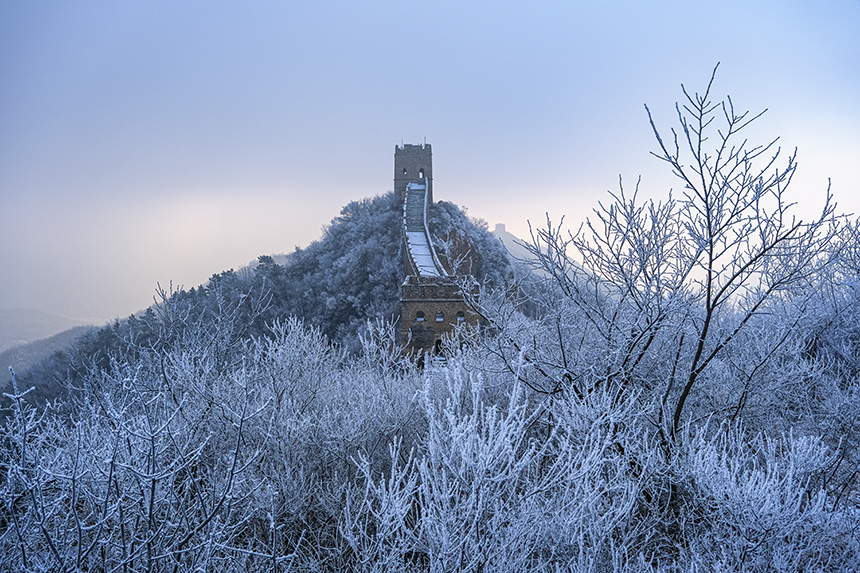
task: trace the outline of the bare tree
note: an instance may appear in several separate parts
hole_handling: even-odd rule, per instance
[[[575,234],[548,220],[546,228],[532,233],[531,263],[551,285],[543,301],[544,315],[541,326],[524,329],[519,325],[508,333],[508,356],[517,355],[532,367],[531,387],[553,394],[563,390],[580,399],[601,386],[613,387],[620,397],[635,387],[645,388],[659,405],[661,430],[668,441],[680,431],[690,397],[714,362],[719,361],[738,336],[771,310],[770,305],[789,296],[801,296],[795,307],[799,317],[806,311],[802,299],[816,290],[816,277],[838,256],[831,246],[839,225],[828,186],[820,213],[808,223],[796,218],[786,194],[797,166],[794,152],[780,164],[781,151],[774,140],[762,146],[751,145],[745,138],[746,128],[764,113],[737,112],[731,98],[716,102],[712,98],[716,67],[703,94],[682,89],[685,101],[675,106],[679,125],[666,139],[645,107],[659,148],[652,154],[667,164],[683,184],[682,191],[663,202],[638,202],[639,182],[631,198],[619,181],[619,188]],[[760,353],[765,362],[786,339],[784,332],[770,334],[770,351]],[[485,307],[481,310],[491,319],[500,315]],[[495,322],[504,335],[504,319]]]
[[[685,93],[686,104],[676,106],[682,136],[672,129],[673,142],[667,146],[655,125],[649,110],[649,119],[660,149],[654,155],[671,166],[673,172],[684,183],[683,200],[677,216],[686,249],[680,252],[679,267],[690,274],[682,277],[689,283],[699,311],[694,321],[694,352],[681,380],[683,387],[673,412],[672,433],[678,432],[685,403],[698,378],[711,362],[756,315],[765,310],[769,300],[795,287],[808,285],[831,260],[830,244],[838,231],[829,186],[820,216],[806,224],[789,213],[792,204],[784,196],[796,170],[795,153],[790,155],[782,169],[777,166],[780,148],[773,150],[776,140],[764,146],[749,147],[741,132],[763,113],[750,117],[749,112],[737,113],[730,97],[719,103],[711,103],[710,94],[716,72],[716,67],[704,95]],[[737,310],[732,326],[715,334],[712,327],[731,306]],[[705,150],[710,134],[715,135],[716,145],[713,153]],[[686,148],[690,163],[682,157],[681,146]],[[711,125],[722,120],[722,127]]]

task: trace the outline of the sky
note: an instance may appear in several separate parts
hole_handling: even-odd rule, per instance
[[[812,217],[823,202],[829,179],[840,212],[860,213],[860,105],[860,0],[806,1],[467,1],[358,1],[279,2],[125,1],[51,2],[0,2],[0,308],[28,308],[98,322],[123,318],[152,304],[157,285],[192,288],[220,271],[242,267],[263,254],[288,253],[319,238],[325,225],[350,201],[385,193],[392,188],[394,146],[405,142],[433,144],[434,198],[467,207],[468,213],[523,237],[549,217],[575,229],[622,179],[628,192],[641,176],[640,198],[664,199],[680,185],[650,152],[657,148],[643,104],[649,105],[658,128],[669,133],[683,86],[701,93],[719,61],[713,93],[718,101],[729,95],[737,109],[767,112],[748,132],[751,143],[766,143],[778,136],[783,155],[797,149],[798,170],[789,195],[802,219]]]

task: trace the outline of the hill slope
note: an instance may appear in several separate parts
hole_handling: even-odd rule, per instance
[[[237,355],[244,340],[271,336],[270,324],[294,315],[349,351],[358,348],[358,336],[370,320],[394,321],[398,319],[400,288],[403,278],[401,225],[402,207],[394,192],[349,203],[325,230],[322,237],[304,249],[296,249],[281,266],[270,256],[261,256],[256,267],[221,272],[212,276],[207,284],[189,290],[161,293],[162,302],[144,312],[80,336],[65,352],[55,353],[24,373],[19,365],[13,363],[22,385],[38,385],[43,388],[58,388],[65,377],[75,377],[87,367],[108,368],[111,359],[145,349],[167,347],[183,329],[205,330],[217,326],[226,336],[218,350],[220,363],[226,364]],[[439,202],[431,206],[428,220],[431,236],[446,264],[458,263],[457,274],[472,274],[481,283],[501,286],[513,272],[503,245],[488,232],[485,222],[471,219],[459,208],[451,203]]]

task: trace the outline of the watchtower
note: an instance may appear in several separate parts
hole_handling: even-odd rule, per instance
[[[460,286],[450,277],[424,277],[412,275],[406,277],[401,289],[401,308],[400,337],[405,351],[420,354],[427,352],[440,353],[443,338],[451,335],[456,327],[461,325],[478,326],[480,318],[466,302]],[[469,294],[474,297],[478,294],[476,289]]]
[[[399,196],[401,203],[405,200],[406,188],[410,182],[427,186],[428,203],[432,204],[433,200],[432,189],[432,153],[430,144],[423,144],[404,144],[400,146],[395,145],[394,166],[394,190]]]

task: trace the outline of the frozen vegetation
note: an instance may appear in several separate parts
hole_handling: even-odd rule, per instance
[[[783,197],[795,166],[772,146],[748,147],[742,129],[751,118],[709,98],[710,87],[702,96],[691,94],[679,108],[677,136],[657,131],[657,154],[681,179],[681,191],[662,202],[641,202],[621,188],[596,210],[589,226],[571,234],[550,221],[532,237],[533,272],[512,269],[479,221],[476,227],[452,204],[438,203],[428,223],[446,264],[477,277],[482,295],[472,302],[485,321],[480,329],[463,329],[422,370],[403,358],[394,336],[401,244],[398,205],[391,195],[349,204],[317,243],[294,253],[283,267],[265,256],[254,271],[220,273],[198,290],[163,293],[146,315],[118,323],[79,343],[70,358],[15,381],[3,433],[0,503],[0,571],[464,571],[537,572],[854,571],[860,569],[860,380],[860,235],[857,224],[836,216],[827,193],[818,219],[798,222]],[[56,401],[45,407],[30,406],[28,389],[41,375],[62,381]]]

